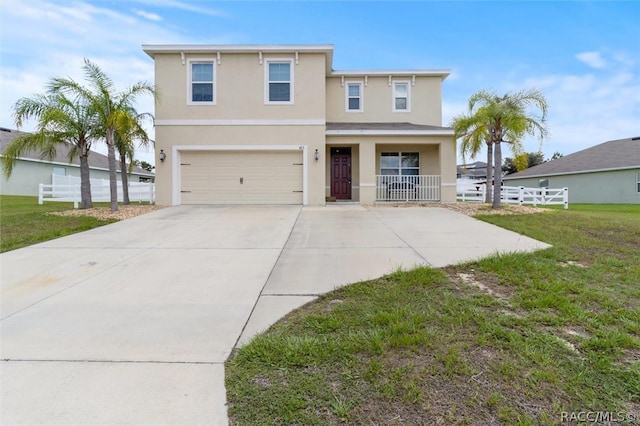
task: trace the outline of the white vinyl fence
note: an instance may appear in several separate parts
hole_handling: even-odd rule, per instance
[[[501,202],[508,204],[529,204],[535,206],[540,205],[544,206],[549,205],[563,205],[564,209],[568,209],[568,188],[531,188],[503,186],[501,190]],[[485,183],[474,188],[459,188],[457,194],[457,200],[464,202],[484,202],[487,188]]]
[[[52,185],[39,183],[39,193],[38,202],[41,206],[45,202],[73,202],[76,209],[81,201],[80,177],[70,176],[52,175]],[[131,202],[147,202],[151,204],[155,203],[155,184],[144,182],[129,182],[129,198]],[[91,193],[93,202],[110,202],[110,190],[109,181],[105,179],[90,179],[91,183]],[[118,202],[123,201],[122,187],[122,183],[118,180]]]

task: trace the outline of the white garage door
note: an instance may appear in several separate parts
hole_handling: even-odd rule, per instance
[[[181,204],[303,204],[303,180],[302,151],[182,151],[180,165],[181,177]]]

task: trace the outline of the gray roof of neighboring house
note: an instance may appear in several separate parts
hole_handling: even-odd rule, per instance
[[[457,174],[468,177],[475,177],[486,178],[487,170],[487,165],[485,162],[478,161],[468,164],[457,165]]]
[[[19,158],[26,160],[32,160],[63,164],[73,164],[79,166],[79,160],[77,157],[70,163],[68,157],[70,146],[61,145],[57,145],[55,158],[50,160],[46,157],[42,159],[39,152],[32,150],[22,154]],[[0,128],[0,155],[2,155],[9,144],[25,132],[3,128]],[[90,168],[108,170],[108,157],[95,151],[91,151],[88,160]],[[132,173],[148,176],[154,176],[154,174],[137,166],[133,166]],[[118,161],[118,166],[117,170],[120,170]]]
[[[505,180],[520,178],[543,176],[557,175],[610,170],[635,168],[640,166],[640,137],[629,138],[609,141],[559,158],[504,177]]]
[[[362,130],[367,131],[452,131],[452,129],[448,127],[415,124],[407,122],[364,122],[360,123],[356,122],[326,122],[326,131],[358,131]]]

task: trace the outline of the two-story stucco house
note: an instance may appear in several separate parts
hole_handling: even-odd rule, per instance
[[[328,200],[350,200],[366,204],[387,201],[456,201],[456,155],[452,129],[442,126],[442,83],[449,73],[445,70],[377,70],[337,71],[332,69],[333,45],[144,45],[143,50],[155,60],[155,82],[159,95],[156,105],[156,169],[157,203],[167,205],[190,204],[285,204],[323,205]]]

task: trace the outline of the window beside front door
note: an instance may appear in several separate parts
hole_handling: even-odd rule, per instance
[[[266,72],[265,103],[274,104],[289,104],[293,103],[293,78],[291,66],[292,62],[288,60],[280,60],[276,61],[266,61]]]
[[[362,103],[362,82],[351,82],[346,84],[346,112],[363,112]]]
[[[380,175],[414,176],[419,175],[420,170],[419,163],[419,152],[382,152],[380,160]]]
[[[188,104],[196,105],[209,104],[215,104],[215,96],[214,85],[215,77],[214,62],[205,60],[189,60],[189,85]]]
[[[410,112],[410,91],[408,82],[399,82],[395,81],[397,82],[393,82],[393,112]]]

